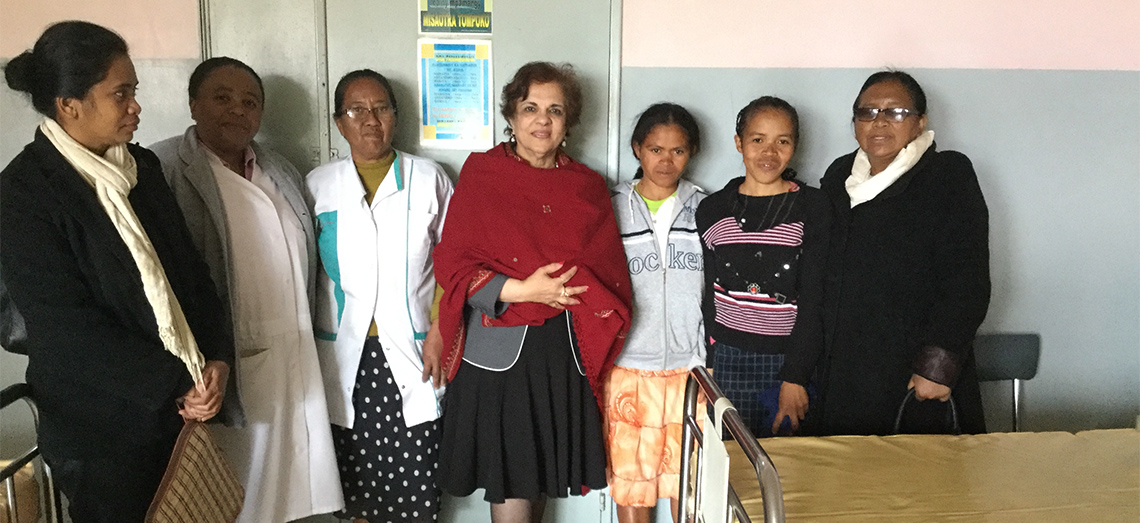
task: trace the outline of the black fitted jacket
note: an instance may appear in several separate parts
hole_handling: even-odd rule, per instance
[[[144,294],[141,277],[133,258],[90,187],[39,130],[32,141],[0,174],[0,277],[26,324],[27,338],[21,346],[29,356],[26,378],[40,409],[39,441],[44,450],[59,456],[82,458],[109,456],[169,439],[182,425],[174,402],[194,385],[182,361],[166,351],[158,335],[154,313]],[[148,150],[132,144],[128,148],[138,165],[138,182],[128,197],[156,251],[205,358],[233,364],[233,336],[224,328],[223,307],[208,276],[208,269],[193,246],[182,215],[162,174],[159,160]]]

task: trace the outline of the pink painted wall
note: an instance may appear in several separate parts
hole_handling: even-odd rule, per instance
[[[197,0],[0,0],[0,57],[11,58],[32,47],[43,30],[52,23],[63,20],[80,19],[106,26],[122,35],[130,47],[133,58],[152,59],[198,59],[200,54]]]
[[[840,68],[853,67],[1114,70],[1140,70],[1140,0],[756,0],[625,0],[623,4],[622,65],[637,67]]]

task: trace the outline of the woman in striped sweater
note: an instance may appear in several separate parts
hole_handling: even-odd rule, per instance
[[[793,107],[782,99],[766,96],[752,101],[737,115],[735,143],[743,158],[746,175],[729,181],[725,187],[702,201],[695,216],[703,244],[705,287],[702,309],[709,346],[706,359],[725,393],[757,437],[797,432],[808,409],[809,397],[807,389],[823,347],[821,307],[823,274],[830,222],[829,206],[823,193],[794,180],[796,172],[788,166],[799,139],[798,115]]]

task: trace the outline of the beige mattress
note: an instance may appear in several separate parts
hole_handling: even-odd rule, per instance
[[[1066,522],[1140,522],[1140,430],[1122,429],[1066,433],[1003,433],[968,436],[925,436],[913,435],[878,437],[845,436],[821,438],[783,438],[759,440],[778,469],[784,492],[787,522]],[[759,486],[747,460],[737,446],[730,443],[731,482],[754,522],[764,521]]]

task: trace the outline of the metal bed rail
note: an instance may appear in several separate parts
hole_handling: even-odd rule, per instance
[[[4,485],[4,494],[7,498],[7,521],[14,523],[20,521],[16,495],[15,474],[40,455],[37,444],[13,460],[0,471],[0,479]],[[41,460],[43,482],[40,486],[39,497],[47,523],[59,523],[62,512],[61,500],[49,466]],[[38,428],[38,411],[31,395],[31,387],[25,383],[18,383],[9,386],[0,391],[0,409],[6,408],[17,400],[23,399],[28,405],[32,413],[34,425]]]
[[[695,523],[702,520],[699,515],[702,504],[702,477],[705,464],[704,447],[704,436],[711,433],[712,437],[721,437],[726,430],[739,444],[752,465],[760,487],[764,510],[764,523],[784,523],[785,519],[782,488],[777,471],[767,454],[750,431],[737,411],[725,397],[722,391],[705,368],[696,366],[690,373],[685,393],[680,472],[680,483],[678,512],[681,523]],[[710,419],[703,432],[697,421],[704,413],[698,411],[698,392],[703,392],[708,402],[720,411],[721,428],[714,426],[716,421]],[[734,490],[729,484],[727,504],[738,521],[752,523]],[[690,461],[694,451],[694,443],[697,444],[696,474],[695,487],[689,479],[692,474]],[[690,496],[693,501],[690,508]]]

